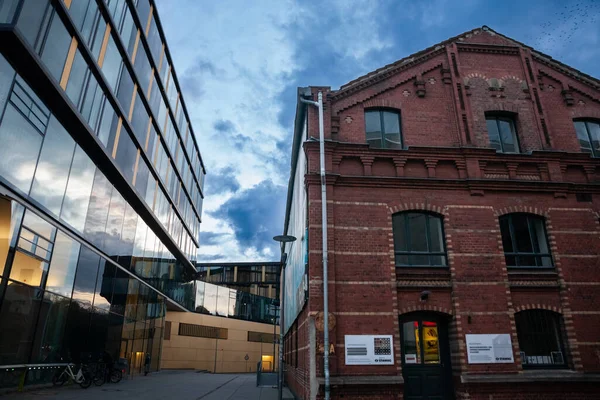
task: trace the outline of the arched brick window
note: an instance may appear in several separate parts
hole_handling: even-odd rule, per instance
[[[395,257],[395,265],[401,267],[443,266],[447,266],[447,260],[442,220],[441,216],[430,213],[414,211],[409,211],[396,214],[393,217],[393,226]]]
[[[546,233],[544,218],[536,215],[523,213],[514,213],[501,216],[499,220],[506,263],[507,267],[536,268],[549,268],[553,267],[552,259]]]
[[[402,149],[403,145],[402,141],[400,112],[398,110],[384,109],[369,109],[365,111],[365,126],[367,143],[374,148],[397,149]]]
[[[515,321],[522,362],[524,368],[562,368],[566,367],[566,360],[564,348],[562,322],[560,314],[547,310],[536,309],[522,311],[515,314]]]

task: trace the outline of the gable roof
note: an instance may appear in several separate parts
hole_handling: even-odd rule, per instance
[[[530,46],[499,33],[485,25],[480,28],[476,28],[453,37],[413,54],[361,76],[341,86],[339,90],[332,92],[332,98],[343,97],[346,92],[354,92],[357,87],[366,84],[368,80],[372,83],[386,78],[410,64],[415,65],[428,58],[434,53],[440,51],[448,45],[455,42],[469,44],[483,44],[467,39],[484,32],[498,36],[506,41],[506,46],[513,46],[522,47],[530,50],[532,54],[543,61],[569,73],[578,79],[600,91],[600,79],[591,76],[560,62]],[[500,44],[487,44],[490,46],[503,46]]]

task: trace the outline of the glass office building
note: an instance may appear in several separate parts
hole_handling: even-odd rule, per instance
[[[0,377],[14,368],[30,369],[25,383],[41,382],[48,378],[43,365],[68,360],[77,361],[82,355],[109,352],[113,358],[126,357],[133,369],[142,365],[144,352],[152,354],[152,369],[158,369],[165,310],[194,311],[197,292],[195,264],[201,217],[205,171],[153,0],[0,0]]]

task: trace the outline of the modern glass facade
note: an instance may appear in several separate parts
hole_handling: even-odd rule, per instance
[[[194,280],[202,206],[205,171],[153,1],[139,0],[0,0],[0,374],[8,375],[11,369],[78,359],[86,355],[109,352],[113,358],[126,357],[132,369],[141,368],[144,353],[151,353],[153,370],[158,368],[165,310],[195,311],[197,294],[204,291],[204,283],[198,286]],[[52,371],[32,368],[26,376],[27,383],[44,382]]]
[[[280,262],[248,262],[226,263],[209,263],[197,262],[196,267],[198,271],[197,279],[204,282],[208,282],[216,284],[240,291],[273,299],[279,299],[280,270],[281,266]]]

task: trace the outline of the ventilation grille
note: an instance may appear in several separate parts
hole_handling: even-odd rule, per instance
[[[181,336],[200,337],[205,338],[224,339],[228,338],[228,328],[222,328],[192,324],[180,323],[179,326],[179,335]]]

